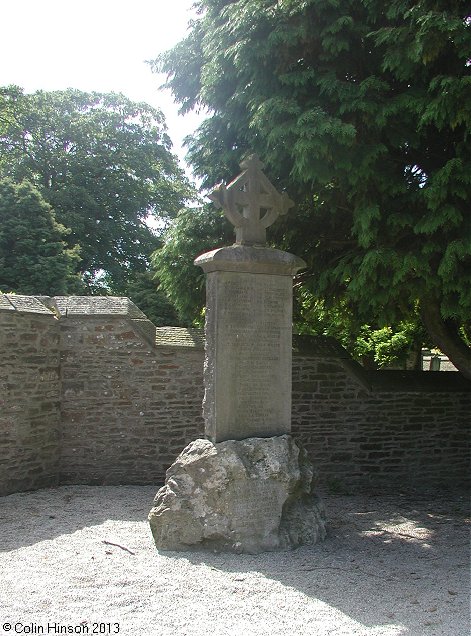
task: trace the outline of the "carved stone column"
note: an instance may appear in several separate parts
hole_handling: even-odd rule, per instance
[[[213,442],[279,435],[291,432],[292,311],[292,276],[306,264],[301,259],[291,254],[264,246],[266,229],[281,214],[285,214],[292,203],[287,196],[278,193],[261,170],[262,165],[255,156],[240,164],[244,170],[226,189],[223,185],[211,196],[212,200],[223,206],[226,216],[236,227],[236,243],[232,246],[211,251],[197,258],[194,262],[207,273],[205,383],[205,395],[203,407],[206,436]]]

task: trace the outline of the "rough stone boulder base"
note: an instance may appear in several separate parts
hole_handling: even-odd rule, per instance
[[[311,464],[289,435],[267,438],[252,438],[239,441],[231,440],[219,443],[198,439],[188,445],[168,470],[165,484],[157,493],[149,520],[157,549],[179,551],[199,549],[253,553],[314,543],[325,537],[324,513],[321,503],[311,492],[313,473]]]

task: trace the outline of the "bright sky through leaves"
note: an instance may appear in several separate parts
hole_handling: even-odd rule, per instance
[[[191,18],[193,0],[134,0],[127,2],[120,0],[15,0],[2,3],[2,36],[0,40],[0,85],[16,84],[31,92],[41,89],[49,91],[71,87],[86,91],[121,92],[133,100],[146,102],[164,110],[175,152],[181,157],[185,156],[181,146],[182,138],[196,128],[199,118],[195,115],[179,116],[169,93],[157,90],[164,78],[152,73],[145,60],[153,59],[161,52],[171,47],[185,35],[188,22]]]

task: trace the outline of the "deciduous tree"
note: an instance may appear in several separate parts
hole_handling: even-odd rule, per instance
[[[0,88],[0,176],[8,176],[19,182],[24,179],[31,181],[52,206],[59,222],[71,230],[66,239],[70,246],[81,244],[81,260],[78,269],[90,293],[102,289],[117,293],[125,293],[128,282],[137,273],[146,271],[151,253],[159,244],[154,232],[147,225],[148,218],[160,219],[162,225],[170,218],[174,217],[192,192],[173,154],[162,113],[146,104],[133,102],[122,95],[93,93],[72,90],[26,94],[18,87]]]

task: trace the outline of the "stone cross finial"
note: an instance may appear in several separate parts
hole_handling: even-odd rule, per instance
[[[294,204],[285,192],[280,195],[262,171],[263,165],[257,155],[252,155],[240,163],[243,172],[239,175],[226,187],[222,185],[210,194],[209,198],[215,203],[222,208],[226,217],[235,226],[236,234],[236,243],[243,245],[264,245],[266,241],[266,228],[272,224],[280,215],[284,215]]]

